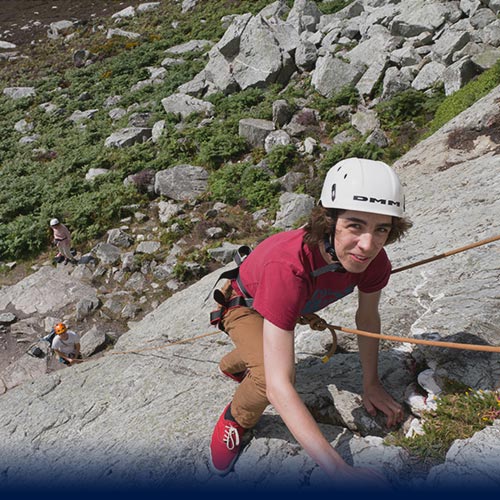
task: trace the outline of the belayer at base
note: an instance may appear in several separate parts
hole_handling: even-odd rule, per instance
[[[383,247],[401,238],[412,225],[404,216],[404,195],[398,176],[389,166],[382,162],[355,158],[340,161],[330,169],[324,181],[319,205],[312,212],[306,227],[273,235],[262,242],[248,255],[239,268],[239,277],[226,282],[222,289],[227,304],[238,304],[221,309],[220,327],[232,338],[235,348],[220,361],[219,368],[222,373],[239,383],[233,398],[225,407],[213,431],[210,448],[211,469],[222,476],[231,470],[241,450],[243,433],[256,425],[266,407],[271,403],[295,438],[315,462],[338,484],[357,481],[383,487],[388,485],[382,475],[371,469],[354,468],[347,464],[329,443],[295,389],[294,327],[299,316],[316,312],[358,289],[358,306],[355,317],[357,329],[378,333],[382,330],[378,306],[381,292],[389,280],[392,266]],[[363,371],[363,404],[372,417],[379,411],[386,415],[389,428],[403,419],[403,408],[384,389],[378,377],[378,339],[358,337],[359,354]]]
[[[69,366],[82,361],[82,356],[80,350],[80,338],[78,334],[68,329],[64,323],[59,323],[54,326],[55,335],[52,341],[51,347],[59,357],[59,361]]]

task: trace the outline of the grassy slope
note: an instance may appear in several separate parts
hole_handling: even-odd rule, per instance
[[[275,204],[277,192],[270,184],[269,177],[252,169],[249,163],[236,167],[228,162],[243,159],[249,151],[238,135],[238,120],[243,117],[270,118],[272,104],[281,89],[275,87],[263,90],[252,89],[227,97],[217,95],[210,98],[216,107],[215,121],[199,129],[200,117],[194,117],[181,129],[176,128],[177,119],[165,115],[160,100],[175,91],[180,84],[192,79],[205,65],[207,56],[201,53],[184,56],[184,63],[170,68],[163,83],[132,92],[132,85],[150,76],[147,67],[159,67],[168,47],[193,39],[219,40],[224,31],[220,21],[224,15],[248,12],[256,13],[271,1],[244,1],[214,0],[200,3],[194,11],[181,15],[179,2],[163,1],[159,11],[150,12],[122,22],[120,28],[142,34],[141,38],[133,41],[118,37],[106,39],[107,28],[117,26],[111,19],[92,21],[76,30],[76,36],[69,41],[49,40],[33,47],[29,58],[2,63],[0,86],[35,86],[37,96],[15,101],[0,95],[0,186],[0,261],[33,257],[46,250],[49,240],[47,221],[55,215],[71,227],[76,245],[81,245],[102,235],[118,221],[123,205],[147,204],[149,198],[122,183],[127,176],[147,169],[160,170],[174,164],[189,163],[204,166],[211,172],[212,197],[253,210]],[[334,146],[326,153],[311,160],[299,159],[291,150],[278,150],[266,158],[275,175],[282,175],[287,171],[313,168],[320,179],[327,166],[348,155],[359,155],[393,161],[408,149],[426,132],[438,105],[443,99],[441,92],[434,99],[417,92],[408,92],[379,107],[383,127],[392,140],[392,146],[384,150],[364,145],[364,137],[351,144]],[[102,105],[106,98],[113,95],[121,95],[120,107],[136,106],[135,112],[150,111],[149,125],[166,118],[166,132],[158,144],[148,143],[121,149],[104,148],[104,140],[114,130],[127,126],[130,114],[114,123]],[[316,138],[326,144],[333,135],[349,126],[333,113],[336,106],[357,100],[351,91],[327,100],[313,92],[306,78],[300,78],[279,95],[293,104],[298,97],[319,110],[326,127]],[[497,71],[470,92],[463,88],[460,102],[442,106],[436,119],[441,123],[482,95],[500,79]],[[22,118],[35,125],[32,133],[41,136],[34,144],[19,144],[20,134],[12,126]],[[98,55],[98,62],[84,68],[75,68],[72,59],[74,51],[84,48]],[[99,109],[94,117],[82,127],[66,120],[75,110]],[[90,183],[85,181],[85,174],[92,168],[107,168],[111,172]],[[320,184],[319,180],[299,188],[316,196]],[[49,102],[57,106],[58,113],[46,113],[39,105]],[[252,151],[251,164],[265,157],[264,151]],[[348,1],[330,2],[329,11],[343,7]],[[235,167],[242,179],[237,185],[231,184]],[[87,101],[78,100],[86,92]]]

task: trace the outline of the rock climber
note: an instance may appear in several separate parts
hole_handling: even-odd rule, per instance
[[[357,288],[358,304],[355,319],[358,329],[380,334],[379,298],[390,277],[391,264],[383,247],[404,236],[412,224],[404,215],[404,194],[399,178],[393,169],[383,162],[349,157],[329,169],[324,181],[319,204],[312,211],[308,222],[304,227],[272,235],[256,246],[239,267],[239,277],[227,281],[221,290],[229,307],[222,307],[220,326],[232,339],[235,348],[220,361],[219,372],[239,383],[231,402],[227,404],[215,426],[210,445],[211,468],[217,474],[224,475],[231,471],[241,451],[243,434],[255,426],[268,405],[272,404],[294,437],[314,461],[335,481],[373,481],[378,485],[386,482],[376,470],[357,468],[348,465],[325,437],[294,387],[295,376],[294,327],[299,316],[315,312],[351,293]],[[392,427],[403,420],[403,409],[384,388],[378,376],[378,339],[359,336],[358,343],[362,368],[363,402],[368,413],[374,417],[378,410],[385,414],[388,426]]]

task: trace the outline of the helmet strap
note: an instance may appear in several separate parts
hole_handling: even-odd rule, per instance
[[[315,278],[319,276],[328,272],[334,272],[345,273],[346,271],[345,269],[339,261],[337,257],[334,249],[332,245],[328,236],[326,236],[324,240],[325,251],[333,258],[333,262],[311,272],[311,277]]]
[[[337,271],[340,272],[345,272],[344,268],[340,262],[336,254],[334,247],[332,243],[332,238],[333,234],[329,235],[331,236],[325,236],[324,241],[325,251],[331,256],[333,261],[338,264],[338,268]]]

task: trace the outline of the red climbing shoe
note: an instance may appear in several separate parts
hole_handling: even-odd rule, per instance
[[[239,455],[242,446],[241,442],[245,429],[236,422],[227,418],[230,414],[228,411],[231,403],[226,406],[214,429],[211,441],[210,449],[211,467],[214,473],[224,476],[231,471],[235,462]]]

